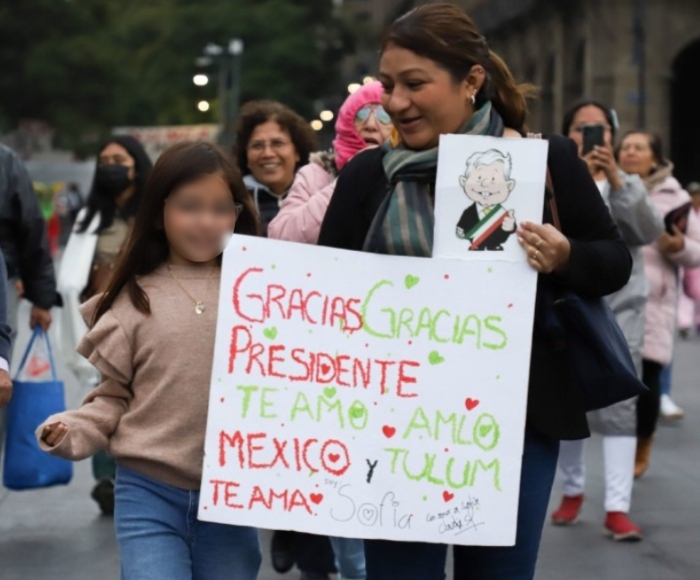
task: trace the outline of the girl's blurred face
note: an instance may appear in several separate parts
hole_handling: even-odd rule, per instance
[[[635,133],[625,137],[621,145],[619,155],[619,164],[623,171],[629,174],[637,174],[643,178],[648,177],[653,170],[656,164],[653,152],[650,145],[648,136],[640,133]]]
[[[259,125],[254,129],[247,146],[247,155],[248,167],[255,179],[276,194],[282,194],[289,188],[294,178],[296,167],[301,160],[288,131],[280,126],[276,121],[269,121]]]
[[[355,129],[368,146],[383,144],[390,137],[392,126],[391,119],[388,114],[379,103],[366,105],[360,109],[356,115],[354,122]]]
[[[173,191],[166,200],[164,211],[164,227],[171,254],[171,260],[178,262],[203,263],[210,262],[222,253],[224,240],[233,232],[237,216],[241,208],[234,200],[232,193],[221,173],[203,175],[200,179],[182,185]]]
[[[133,182],[135,178],[135,161],[124,147],[116,143],[110,143],[101,151],[98,160],[98,166],[119,165],[126,167],[129,170],[128,173],[129,180]]]

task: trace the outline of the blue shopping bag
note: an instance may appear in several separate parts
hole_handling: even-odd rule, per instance
[[[38,326],[33,333],[13,382],[13,396],[7,408],[7,429],[5,444],[3,485],[12,490],[24,490],[47,487],[68,483],[72,478],[73,466],[70,461],[51,456],[40,449],[35,436],[35,430],[51,415],[65,410],[64,383],[57,379],[56,368],[48,335]],[[32,354],[38,345],[37,339],[44,341],[48,360]],[[24,370],[28,370],[28,379],[19,380]]]

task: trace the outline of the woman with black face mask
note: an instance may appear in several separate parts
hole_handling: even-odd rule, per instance
[[[63,256],[58,282],[58,289],[64,301],[60,322],[61,349],[67,367],[71,369],[86,389],[98,385],[99,377],[90,363],[76,353],[77,345],[87,329],[79,311],[80,304],[95,295],[105,291],[120,251],[129,235],[133,219],[153,164],[140,142],[131,136],[113,136],[100,148],[92,187],[85,206],[79,215]],[[99,505],[102,512],[109,515],[113,514],[114,498],[113,494],[115,467],[113,460],[103,452],[93,457],[93,473],[97,482],[91,495]]]

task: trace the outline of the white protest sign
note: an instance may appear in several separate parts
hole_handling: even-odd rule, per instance
[[[475,545],[514,545],[537,274],[525,262],[485,262],[384,256],[234,235],[224,254],[199,516],[202,520],[275,529],[289,529],[336,536]]]
[[[540,139],[503,138],[463,135],[442,135],[440,141],[436,189],[435,222],[433,257],[478,260],[511,260],[526,261],[527,257],[517,241],[516,231],[518,223],[525,221],[542,223],[543,193],[545,185],[548,141]]]

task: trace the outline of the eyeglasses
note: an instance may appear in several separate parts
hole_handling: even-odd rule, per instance
[[[274,139],[270,141],[253,141],[248,144],[248,150],[257,153],[261,153],[265,151],[268,146],[275,152],[278,152],[293,144],[289,141],[286,141],[282,139]]]
[[[218,204],[214,205],[210,208],[201,203],[188,200],[176,200],[166,199],[165,202],[176,210],[190,217],[200,217],[206,213],[211,213],[216,219],[230,219],[232,216],[238,218],[243,211],[245,205],[233,202],[232,203]]]
[[[373,111],[377,120],[377,121],[385,125],[390,125],[392,122],[389,115],[380,104],[368,104],[361,108],[355,118],[361,122],[366,122],[369,118]]]

